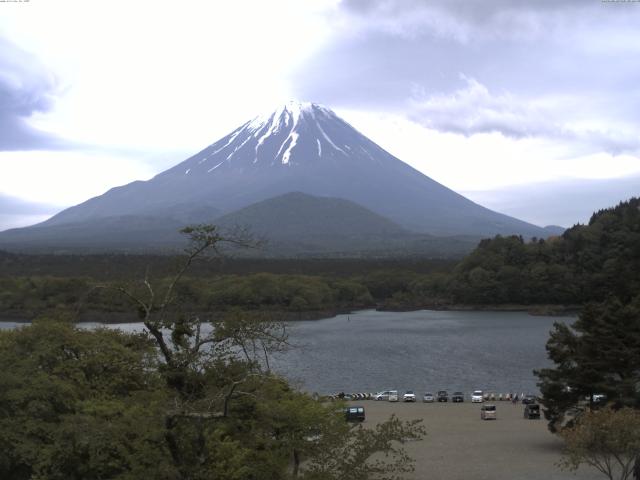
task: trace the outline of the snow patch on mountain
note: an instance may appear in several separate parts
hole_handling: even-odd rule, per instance
[[[335,150],[339,151],[345,155],[346,157],[346,152],[336,145],[326,133],[319,123],[316,125],[323,136],[327,141]]]
[[[208,170],[207,169],[207,173],[209,173],[213,171],[222,165],[222,163],[223,163],[225,162],[221,162],[219,163],[213,167]]]
[[[312,142],[315,136],[318,159],[323,157],[322,141],[326,141],[333,150],[347,157],[347,153],[329,134],[320,123],[330,124],[338,118],[333,111],[321,105],[309,102],[289,101],[270,112],[257,116],[202,152],[197,161],[198,166],[213,159],[220,161],[219,154],[226,155],[223,161],[239,167],[240,163],[246,162],[253,165],[260,164],[271,166],[282,165],[286,166],[299,165],[299,160],[293,161],[295,151],[301,146],[301,142]],[[205,170],[209,173],[223,164],[217,163],[214,167]],[[246,148],[252,148],[249,156]],[[313,148],[307,144],[306,149]]]

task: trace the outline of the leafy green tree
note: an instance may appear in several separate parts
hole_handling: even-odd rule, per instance
[[[425,434],[425,429],[420,425],[421,419],[403,423],[393,415],[389,420],[370,428],[348,426],[343,422],[334,422],[322,431],[316,449],[315,455],[309,459],[302,476],[306,480],[340,480],[344,479],[363,480],[398,480],[404,478],[404,474],[414,471],[414,461],[407,455],[402,446],[405,442],[420,440]]]
[[[407,438],[419,438],[423,431],[413,423],[401,423],[392,419],[366,434],[345,427],[344,417],[329,406],[322,405],[305,395],[292,391],[286,383],[270,371],[268,358],[271,353],[285,347],[287,343],[286,331],[282,323],[235,311],[223,317],[206,318],[180,308],[179,284],[187,270],[196,259],[226,243],[242,246],[249,245],[248,240],[222,236],[213,226],[204,225],[182,230],[190,239],[184,263],[172,279],[155,285],[147,276],[139,289],[117,287],[119,291],[136,305],[145,326],[158,349],[160,356],[157,371],[164,380],[169,406],[164,414],[164,438],[173,469],[181,479],[219,478],[224,479],[283,479],[301,472],[301,458],[312,465],[322,466],[331,458],[324,453],[339,444],[325,442],[334,433],[329,427],[341,426],[341,437],[361,452],[352,462],[352,466],[364,469],[371,455],[380,452],[391,453],[393,458],[399,454],[403,463],[408,459],[396,444]],[[276,303],[283,293],[271,283],[267,294]],[[376,471],[383,471],[385,461],[375,461]],[[356,445],[359,438],[367,441],[365,449]],[[313,435],[319,435],[320,441],[313,444]]]
[[[536,372],[540,380],[539,385],[544,398],[545,412],[551,430],[555,431],[579,411],[593,406],[593,394],[605,394],[614,405],[640,408],[640,294],[628,304],[614,298],[600,304],[591,304],[586,307],[572,327],[556,322],[547,345],[548,356],[557,366]],[[590,404],[585,405],[584,398],[590,399]]]
[[[104,478],[123,479],[148,478],[169,479],[175,477],[164,439],[163,412],[166,404],[162,379],[157,373],[155,348],[145,335],[132,335],[110,330],[85,331],[48,319],[17,330],[0,332],[0,363],[11,368],[0,369],[0,478],[9,480],[36,479],[93,479]]]
[[[615,410],[610,407],[596,411],[591,411],[583,413],[574,425],[563,430],[560,434],[565,443],[565,450],[561,466],[570,470],[577,470],[582,463],[597,469],[610,480],[626,480],[632,478],[634,467],[637,457],[640,453],[640,410],[625,408]]]

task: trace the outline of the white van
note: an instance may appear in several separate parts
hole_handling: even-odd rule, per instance
[[[390,390],[386,391],[379,392],[373,397],[377,401],[399,401],[398,395],[398,391],[396,390]]]
[[[374,395],[374,399],[377,401],[388,401],[389,399],[389,395],[390,391],[382,391],[380,392],[379,392]]]

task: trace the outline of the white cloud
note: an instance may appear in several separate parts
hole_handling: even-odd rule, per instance
[[[524,185],[529,183],[576,179],[616,178],[640,173],[640,162],[637,157],[630,155],[614,155],[602,152],[576,155],[574,148],[564,143],[549,139],[534,137],[515,138],[506,136],[499,132],[478,133],[468,136],[459,133],[443,132],[428,128],[401,115],[347,110],[338,110],[352,125],[394,155],[444,185],[457,191],[484,191],[512,185]]]
[[[540,102],[523,100],[508,92],[496,95],[490,93],[487,87],[475,79],[461,74],[460,76],[466,86],[449,94],[438,94],[428,95],[416,87],[413,98],[409,100],[409,117],[430,128],[468,135],[497,132],[517,138],[548,134],[563,128],[555,123],[554,113],[567,107],[557,98],[552,106],[550,101]]]
[[[0,214],[0,232],[9,229],[30,226],[44,221],[53,216],[50,214],[35,215],[15,214]]]
[[[67,91],[54,112],[35,116],[31,121],[40,128],[84,143],[157,148],[189,148],[215,139],[267,106],[287,100],[291,93],[286,76],[290,68],[308,58],[323,42],[327,33],[323,17],[312,13],[326,7],[327,2],[318,1],[301,3],[293,0],[214,2],[198,1],[172,2],[136,1],[93,2],[61,0],[54,2],[34,2],[21,10],[13,9],[0,23],[0,27],[15,41],[45,60],[49,67],[58,74]]]
[[[475,191],[461,192],[471,199],[494,210],[540,225],[552,224],[569,227],[577,223],[587,223],[594,212],[604,208],[615,206],[621,201],[640,196],[640,175],[632,175],[615,178],[591,180],[562,180],[501,188],[489,191]]]
[[[26,151],[22,152],[0,152],[0,170],[2,174],[2,183],[0,187],[0,193],[27,201],[58,205],[60,208],[82,202],[89,198],[103,193],[113,187],[136,180],[150,178],[155,172],[148,166],[134,158],[91,152]]]
[[[506,92],[495,94],[476,79],[460,74],[465,86],[449,94],[438,93],[429,95],[417,88],[408,103],[407,116],[429,128],[445,132],[459,133],[468,136],[480,133],[491,133],[498,132],[507,137],[520,138],[539,137],[561,141],[581,152],[588,145],[588,154],[604,150],[613,154],[636,153],[640,150],[640,130],[634,125],[620,121],[612,124],[609,118],[600,118],[598,110],[603,107],[597,102],[587,101],[581,96],[547,94],[531,98]]]

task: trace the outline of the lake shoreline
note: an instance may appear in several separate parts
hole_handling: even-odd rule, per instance
[[[580,312],[582,307],[578,305],[551,305],[547,304],[537,305],[503,304],[482,305],[472,304],[424,304],[401,307],[403,306],[372,305],[368,308],[361,306],[351,309],[333,309],[302,311],[298,312],[278,310],[262,310],[271,317],[278,317],[278,320],[289,322],[319,320],[335,317],[339,315],[348,315],[367,310],[374,310],[380,312],[402,312],[435,311],[468,312],[472,311],[487,312],[525,312],[533,316],[577,316]],[[142,321],[135,313],[127,312],[116,312],[84,311],[78,316],[75,323],[90,322],[109,324],[124,324]],[[43,313],[34,314],[33,312],[3,311],[0,315],[2,321],[21,323],[30,323]],[[197,312],[194,314],[206,318],[219,318],[226,313],[222,311],[213,313],[207,312]]]
[[[470,311],[497,312],[526,312],[533,316],[576,316],[582,311],[582,306],[578,305],[532,304],[534,305],[512,304],[424,304],[419,306],[413,305],[404,307],[400,306],[387,306],[383,305],[376,308],[377,311],[390,312],[410,312],[423,310],[442,311],[459,311],[463,312]]]

